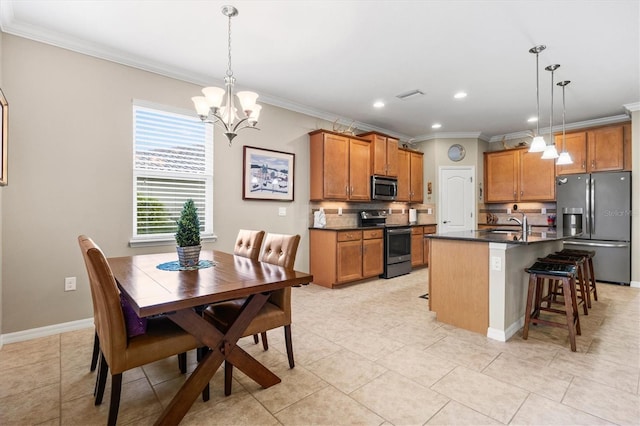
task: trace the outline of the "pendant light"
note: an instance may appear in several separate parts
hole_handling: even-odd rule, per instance
[[[222,7],[222,14],[228,18],[228,67],[225,78],[225,88],[209,87],[202,89],[203,96],[197,96],[192,98],[198,115],[203,122],[217,124],[221,127],[231,146],[232,140],[236,137],[239,130],[248,129],[254,129],[259,130],[256,126],[262,106],[255,104],[259,94],[247,91],[234,92],[235,80],[231,66],[231,19],[239,14],[235,7],[227,5]],[[237,96],[243,115],[239,117],[236,100]]]
[[[536,128],[536,132],[530,146],[529,152],[542,152],[545,150],[546,144],[543,137],[539,133],[539,119],[540,115],[539,100],[539,72],[538,57],[539,53],[546,49],[546,45],[536,45],[528,51],[536,55],[536,93],[537,105]]]
[[[561,66],[558,64],[555,64],[547,66],[547,67],[544,69],[551,72],[551,96],[550,119],[550,144],[546,146],[541,158],[544,159],[555,159],[559,157],[557,150],[555,146],[553,134],[553,103],[554,81],[554,71]]]
[[[565,101],[565,88],[570,82],[569,80],[565,80],[557,83],[558,86],[562,87],[562,94],[563,112],[562,116],[563,120],[562,123],[563,145],[563,149],[558,158],[556,162],[557,165],[567,165],[573,163],[572,159],[569,153],[567,152],[566,147],[565,121],[565,114],[566,110]]]

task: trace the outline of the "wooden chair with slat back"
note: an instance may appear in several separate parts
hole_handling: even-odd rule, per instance
[[[200,344],[194,337],[164,316],[148,320],[146,333],[133,337],[128,337],[117,284],[105,256],[98,246],[88,237],[81,235],[78,240],[85,262],[94,304],[94,320],[100,344],[101,356],[95,405],[101,404],[105,386],[107,373],[110,368],[112,381],[111,396],[107,425],[115,425],[117,419],[120,399],[123,372],[153,362],[197,348]]]
[[[267,331],[279,327],[284,327],[285,340],[289,364],[290,368],[294,368],[294,362],[291,331],[291,288],[287,287],[273,292],[267,302],[245,331],[242,337],[261,334],[264,350],[268,350]],[[289,269],[293,268],[301,235],[288,235],[267,233],[265,237],[264,246],[260,258],[261,262],[277,265]],[[222,330],[226,330],[237,316],[246,299],[237,299],[231,301],[219,303],[208,307],[204,312],[204,317]],[[231,394],[232,365],[225,362],[225,395]]]

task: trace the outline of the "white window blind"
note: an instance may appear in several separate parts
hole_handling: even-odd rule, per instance
[[[212,221],[213,201],[213,133],[211,127],[204,124],[197,117],[147,107],[134,104],[134,221],[133,242],[137,240],[173,240],[177,222],[185,200],[192,198],[197,208],[203,237],[213,235]]]

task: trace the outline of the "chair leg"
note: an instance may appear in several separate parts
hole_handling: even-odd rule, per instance
[[[94,341],[93,350],[90,368],[90,371],[95,371],[97,365],[100,352],[99,339],[97,332],[94,335]]]
[[[258,334],[254,334],[253,337],[255,345],[256,344],[260,343],[259,342]]]
[[[225,396],[229,396],[231,393],[232,386],[233,364],[227,361],[225,361],[225,377],[224,390]]]
[[[187,370],[187,357],[185,352],[178,354],[178,363],[181,374],[186,374]]]
[[[108,426],[115,426],[117,420],[119,408],[120,399],[121,395],[122,379],[122,373],[112,375],[112,381],[111,398],[108,419]]]
[[[289,364],[290,368],[294,368],[295,365],[294,360],[292,345],[291,325],[289,324],[284,326],[284,330],[286,347],[288,359]]]
[[[106,384],[106,380],[109,367],[103,354],[101,352],[100,357],[100,361],[98,369],[99,369],[97,379],[95,395],[95,399],[94,403],[96,406],[101,404],[103,397]]]
[[[205,347],[200,347],[196,349],[197,362],[199,363],[207,352],[209,348]],[[203,388],[202,395],[202,400],[205,402],[209,400],[210,398],[210,386],[208,383],[204,389]]]
[[[261,336],[263,344],[263,348],[265,351],[268,350],[268,346],[267,333],[262,331]]]

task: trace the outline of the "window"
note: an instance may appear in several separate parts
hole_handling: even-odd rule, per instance
[[[134,246],[144,242],[172,241],[177,227],[176,223],[185,201],[189,198],[193,199],[198,209],[202,238],[213,237],[213,129],[194,116],[148,107],[138,103],[133,105],[134,162],[133,166],[134,176],[134,221],[133,238],[130,245]]]

